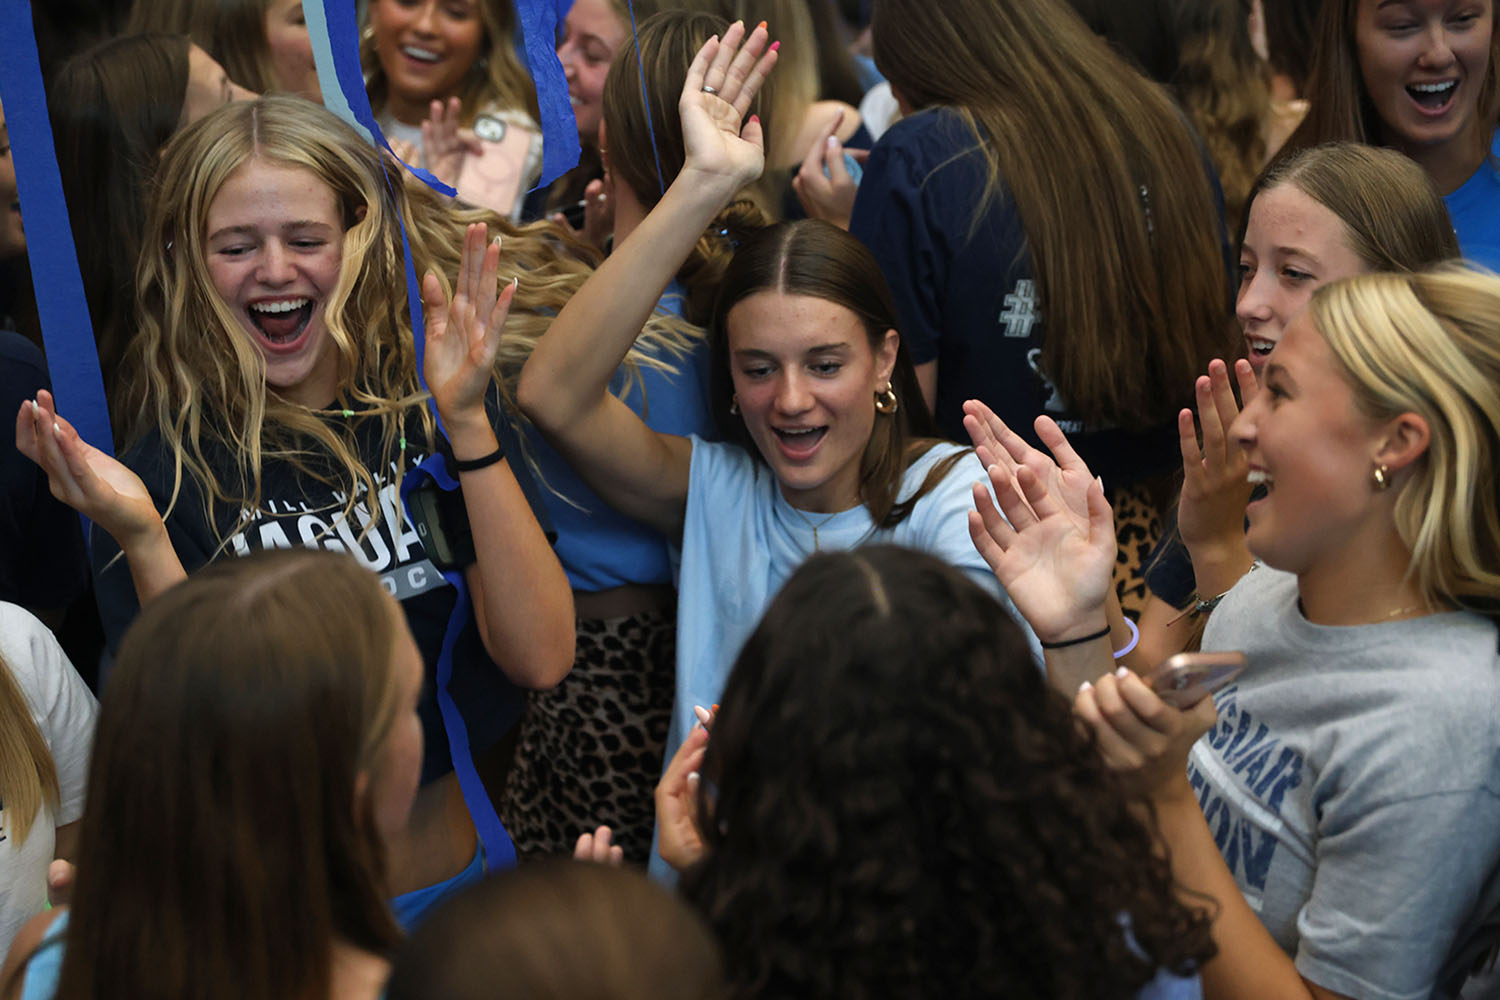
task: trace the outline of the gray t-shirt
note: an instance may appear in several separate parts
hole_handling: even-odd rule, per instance
[[[1218,723],[1190,753],[1189,775],[1213,835],[1248,902],[1306,980],[1352,997],[1409,1000],[1439,995],[1452,957],[1500,902],[1500,672],[1496,626],[1483,617],[1462,611],[1368,626],[1330,627],[1311,624],[1300,613],[1295,576],[1263,567],[1242,579],[1211,617],[1203,648],[1245,651],[1250,665],[1238,681],[1217,695]]]

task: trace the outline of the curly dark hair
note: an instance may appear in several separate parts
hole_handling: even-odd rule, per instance
[[[1207,915],[1179,901],[1155,828],[1105,765],[1065,700],[1047,687],[1018,625],[980,585],[931,556],[891,546],[811,557],[778,595],[732,669],[701,773],[706,858],[682,878],[682,892],[701,909],[720,938],[735,996],[751,997],[1003,996],[1014,998],[1130,998],[1162,968],[1189,973],[1214,954]]]

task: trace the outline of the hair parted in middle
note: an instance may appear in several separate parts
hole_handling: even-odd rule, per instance
[[[982,205],[996,198],[1013,198],[1024,228],[1047,327],[1041,366],[1082,420],[1095,425],[1142,428],[1171,423],[1210,359],[1235,350],[1239,339],[1229,316],[1230,290],[1212,182],[1204,170],[1191,168],[1205,160],[1180,109],[1091,32],[1069,5],[1051,0],[943,0],[875,0],[872,28],[876,62],[896,90],[915,108],[945,106],[966,122],[988,162],[989,178]]]
[[[401,707],[393,652],[401,612],[373,574],[346,555],[296,548],[219,561],[148,603],[123,640],[99,713],[59,996],[97,1000],[118,996],[235,997],[258,1000],[327,996],[335,940],[381,956],[393,952],[401,937],[386,900],[384,853],[370,798],[359,794],[359,774],[375,770]]]
[[[1207,916],[1179,902],[1158,841],[1061,696],[1049,689],[1018,624],[970,577],[932,556],[891,546],[867,546],[849,552],[814,554],[786,583],[745,645],[729,677],[701,771],[699,801],[705,856],[681,881],[683,892],[707,917],[723,945],[733,995],[786,997],[999,996],[1134,998],[1159,968],[1187,971],[1213,954]]]
[[[1379,420],[1414,412],[1428,424],[1429,446],[1399,487],[1395,512],[1397,532],[1412,552],[1411,573],[1426,600],[1435,606],[1449,602],[1493,615],[1500,611],[1500,403],[1500,277],[1455,263],[1416,273],[1364,275],[1327,285],[1314,293],[1308,308],[1314,326],[1340,363],[1362,411]]]
[[[1321,144],[1277,159],[1258,179],[1246,202],[1247,210],[1260,193],[1285,185],[1293,186],[1335,214],[1345,226],[1349,245],[1369,271],[1415,271],[1462,256],[1446,206],[1425,171],[1409,158],[1393,150],[1346,141]],[[1243,243],[1244,225],[1238,242]]]
[[[765,461],[742,421],[728,417],[733,392],[727,320],[735,305],[757,292],[772,291],[788,295],[806,295],[842,306],[855,314],[864,329],[871,352],[878,350],[888,331],[898,329],[894,303],[878,263],[859,240],[838,227],[817,219],[780,223],[755,233],[736,251],[719,286],[709,331],[711,354],[711,404],[724,439],[735,442],[759,460]],[[967,451],[959,451],[935,463],[916,492],[897,503],[905,469],[938,442],[936,429],[922,396],[905,343],[898,343],[897,355],[890,386],[897,399],[896,413],[878,418],[859,462],[859,495],[874,524],[884,529],[896,526],[910,514],[919,500],[936,487]]]

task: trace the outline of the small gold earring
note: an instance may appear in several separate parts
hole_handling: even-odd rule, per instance
[[[883,389],[875,395],[875,406],[878,412],[885,415],[895,414],[899,408],[899,400],[893,390],[892,384],[888,381]]]
[[[732,394],[729,406],[729,413],[732,415],[739,415],[740,411],[737,398],[737,394]]]
[[[1382,463],[1376,465],[1372,472],[1372,480],[1374,488],[1377,492],[1386,490],[1390,487],[1391,483],[1390,471],[1388,466]]]

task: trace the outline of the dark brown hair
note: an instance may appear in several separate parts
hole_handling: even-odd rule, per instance
[[[181,35],[149,33],[110,39],[71,58],[51,81],[48,102],[69,217],[118,444],[123,444],[127,414],[116,380],[128,341],[136,327],[135,272],[146,222],[146,192],[163,150],[181,122],[189,74],[189,40]]]
[[[392,953],[401,936],[386,903],[382,845],[356,776],[374,767],[398,709],[392,654],[399,611],[370,572],[345,555],[292,549],[220,561],[151,601],[126,635],[101,705],[79,845],[77,878],[58,995],[65,1000],[158,996],[194,1000],[234,996],[244,1000],[328,997],[332,946],[338,941],[374,954]]]
[[[1018,624],[973,579],[931,555],[889,546],[870,546],[847,552],[815,554],[786,582],[732,668],[703,764],[699,804],[706,855],[680,884],[720,936],[734,996],[868,998],[898,996],[1133,998],[1160,968],[1189,972],[1214,954],[1207,916],[1178,902],[1163,847],[1062,697],[1049,689]]]
[[[386,1000],[490,1000],[502,982],[505,1000],[555,1000],[562,997],[595,1000],[720,1000],[726,993],[718,945],[699,916],[681,900],[637,871],[563,859],[550,859],[515,868],[469,887],[427,919],[397,956],[387,990]]]
[[[981,202],[1012,197],[1024,228],[1048,330],[1040,361],[1048,377],[1086,423],[1138,429],[1170,423],[1208,360],[1233,350],[1237,339],[1228,321],[1229,287],[1211,181],[1185,118],[1162,90],[1146,81],[1087,28],[1069,6],[1050,0],[943,0],[876,0],[872,25],[876,61],[893,86],[915,107],[951,107],[970,128],[989,165],[989,183]]]
[[[898,327],[893,300],[877,263],[862,243],[842,229],[821,221],[783,222],[754,234],[736,253],[719,288],[710,329],[712,359],[711,404],[724,439],[738,443],[759,460],[764,460],[742,421],[728,416],[732,393],[727,324],[729,312],[739,302],[756,293],[770,290],[789,295],[806,295],[841,305],[859,317],[872,351],[878,350],[887,332]],[[936,463],[914,495],[897,502],[905,470],[938,441],[906,348],[900,344],[890,382],[899,407],[894,415],[879,415],[859,463],[859,497],[875,524],[885,529],[904,521],[918,502],[942,480],[964,453],[960,451]]]

